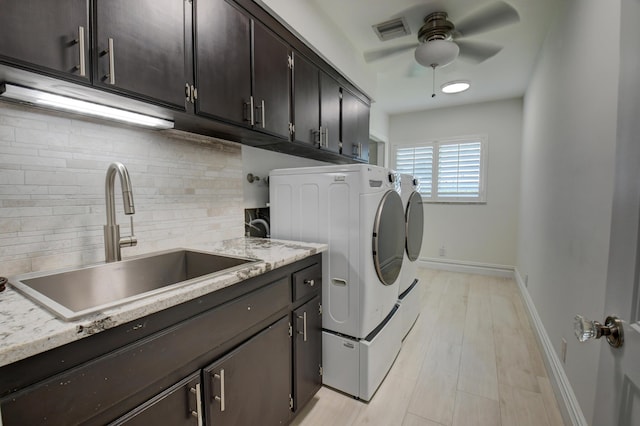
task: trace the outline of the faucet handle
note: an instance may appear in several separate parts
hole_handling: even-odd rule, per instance
[[[137,239],[134,234],[133,217],[133,215],[130,215],[130,219],[131,235],[126,237],[121,237],[119,243],[120,247],[132,247],[137,245]]]

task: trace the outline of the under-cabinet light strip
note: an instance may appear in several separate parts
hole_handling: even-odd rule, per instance
[[[138,113],[72,98],[25,87],[5,83],[0,86],[0,96],[40,106],[73,112],[79,114],[119,121],[159,129],[170,129],[174,127],[174,123],[171,121]]]

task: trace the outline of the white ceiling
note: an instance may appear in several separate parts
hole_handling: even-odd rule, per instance
[[[459,105],[522,96],[525,91],[540,48],[555,12],[562,2],[558,0],[507,0],[520,14],[520,22],[467,38],[470,40],[500,45],[504,48],[495,56],[479,64],[472,64],[460,58],[448,66],[436,69],[436,98],[431,97],[433,76],[431,68],[423,68],[415,63],[412,50],[367,64],[366,68],[377,75],[377,87],[375,101],[378,108],[389,114]],[[495,0],[311,0],[340,29],[359,53],[417,42],[417,29],[421,26],[424,16],[433,11],[446,11],[454,24],[484,6],[490,4]],[[380,41],[371,26],[390,19],[408,8],[416,8],[420,12],[406,17],[413,34],[384,42]],[[472,88],[462,94],[448,95],[439,92],[439,88],[443,83],[454,80],[469,80]]]

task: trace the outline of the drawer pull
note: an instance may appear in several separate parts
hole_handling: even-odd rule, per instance
[[[310,285],[308,286],[312,287],[316,284],[315,283],[314,279],[306,279],[302,282],[306,285]]]
[[[220,369],[220,374],[214,374],[214,377],[219,380],[220,380],[220,396],[215,396],[214,399],[220,403],[220,411],[223,412],[225,411],[225,380],[224,369]]]

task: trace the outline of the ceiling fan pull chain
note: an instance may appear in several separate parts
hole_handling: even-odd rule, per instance
[[[432,93],[431,97],[434,98],[436,97],[435,90],[435,76],[436,66],[432,65],[433,72],[432,83]]]

